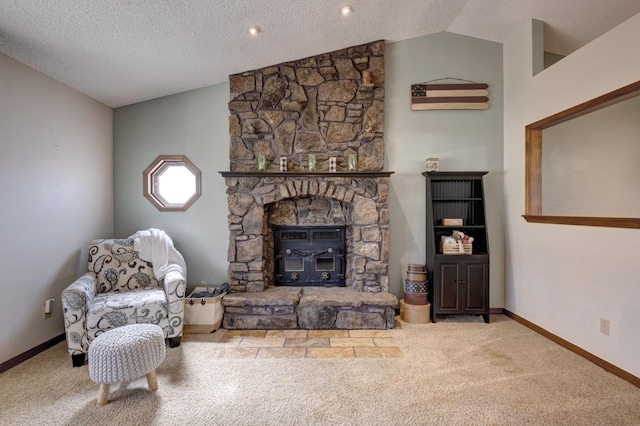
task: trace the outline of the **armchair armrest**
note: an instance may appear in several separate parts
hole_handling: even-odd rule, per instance
[[[87,272],[62,291],[62,304],[63,308],[65,329],[69,351],[71,355],[75,355],[83,353],[87,353],[89,345],[86,330],[86,314],[88,302],[94,298],[96,294],[97,280],[95,274],[91,272]]]
[[[186,282],[185,278],[180,272],[174,271],[170,271],[165,276],[163,280],[163,284],[167,297],[167,306],[170,329],[167,337],[170,338],[182,336],[184,312],[184,301],[186,293]]]

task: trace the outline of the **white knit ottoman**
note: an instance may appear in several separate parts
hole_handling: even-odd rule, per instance
[[[110,384],[128,381],[146,375],[149,389],[153,391],[158,389],[157,377],[155,370],[164,360],[166,353],[164,337],[162,330],[159,326],[152,324],[134,324],[120,327],[110,330],[98,336],[89,346],[88,358],[89,374],[92,380],[100,385],[97,401],[97,406],[103,406],[108,402]]]

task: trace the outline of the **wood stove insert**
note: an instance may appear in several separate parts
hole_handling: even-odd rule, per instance
[[[345,287],[345,240],[346,226],[285,226],[279,225],[272,227],[274,239],[274,284],[281,286],[308,286]]]

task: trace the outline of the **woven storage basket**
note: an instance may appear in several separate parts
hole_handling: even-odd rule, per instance
[[[406,274],[406,280],[413,281],[426,281],[427,279],[427,273],[425,272],[421,272],[407,271]]]
[[[427,281],[417,281],[405,280],[405,290],[408,292],[427,292]]]
[[[472,255],[472,243],[466,244],[459,243],[453,244],[447,244],[440,242],[440,250],[442,254],[447,255]]]
[[[184,315],[184,333],[189,334],[206,334],[214,332],[221,326],[225,309],[222,303],[222,299],[228,293],[226,292],[214,297],[193,297],[198,293],[205,293],[211,290],[206,287],[196,287],[192,293],[185,298]]]
[[[412,305],[424,305],[428,303],[428,292],[410,292],[404,291],[404,303]]]
[[[400,319],[403,321],[414,324],[424,324],[430,322],[430,304],[420,305],[415,305],[407,304],[403,298],[400,302]]]
[[[408,264],[407,266],[408,272],[426,272],[426,266],[423,264]]]

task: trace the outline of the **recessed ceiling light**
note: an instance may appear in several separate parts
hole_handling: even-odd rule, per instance
[[[247,30],[250,35],[255,36],[259,33],[261,32],[261,28],[257,26],[251,26],[253,27],[249,27],[248,30]]]
[[[339,13],[343,16],[349,16],[353,11],[353,9],[351,5],[345,5],[341,7]]]

